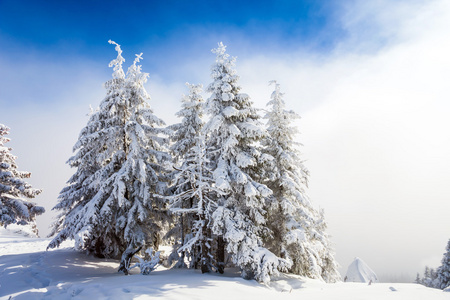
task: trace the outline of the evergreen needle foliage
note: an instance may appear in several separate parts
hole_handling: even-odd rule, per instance
[[[116,46],[118,57],[109,64],[114,69],[113,78],[105,84],[107,94],[97,111],[92,114],[85,128],[81,131],[78,142],[74,146],[75,155],[68,160],[68,164],[76,170],[75,174],[70,178],[66,187],[61,191],[58,204],[53,208],[61,212],[57,221],[54,225],[52,234],[56,234],[48,247],[52,249],[68,238],[75,239],[77,248],[91,252],[98,256],[119,258],[123,252],[141,247],[145,248],[152,247],[157,249],[161,239],[161,233],[164,221],[168,220],[165,201],[157,195],[164,195],[166,187],[165,178],[166,169],[165,162],[169,162],[171,158],[166,150],[167,138],[163,137],[169,132],[162,127],[165,123],[155,116],[147,102],[150,98],[143,86],[149,74],[141,72],[141,66],[137,65],[142,56],[137,54],[133,64],[129,67],[126,76],[122,68],[123,60],[119,44],[109,41]]]
[[[0,123],[0,226],[6,226],[10,224],[16,224],[23,225],[30,224],[35,234],[38,234],[37,228],[35,224],[35,217],[45,212],[44,208],[28,200],[40,194],[42,190],[34,188],[23,179],[31,177],[31,172],[19,171],[15,161],[17,157],[9,153],[12,149],[4,145],[11,140],[5,136],[9,134],[9,128]]]
[[[307,185],[309,173],[302,161],[298,149],[299,143],[295,142],[298,129],[291,124],[300,117],[294,112],[285,110],[284,95],[280,90],[280,85],[275,81],[271,81],[276,86],[267,105],[271,107],[266,115],[268,126],[268,136],[264,141],[266,152],[273,157],[269,166],[266,178],[267,185],[273,192],[272,202],[268,209],[268,227],[272,234],[266,237],[266,242],[271,250],[277,255],[287,259],[292,262],[289,272],[312,278],[319,278],[329,282],[339,281],[340,277],[333,255],[328,236],[325,232],[326,226],[323,216],[323,212],[314,209],[305,192]]]

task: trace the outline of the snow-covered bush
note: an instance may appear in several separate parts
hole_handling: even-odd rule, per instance
[[[147,275],[154,270],[158,266],[160,259],[160,252],[156,251],[156,252],[152,249],[154,248],[150,248],[145,251],[146,255],[150,259],[146,260],[137,255],[135,257],[140,261],[129,268],[130,269],[137,267],[140,269],[140,273],[144,275]]]
[[[35,234],[38,234],[35,224],[35,217],[45,212],[44,208],[28,200],[38,195],[42,192],[40,189],[35,189],[23,179],[31,177],[31,172],[19,171],[15,161],[17,157],[9,153],[12,149],[4,145],[11,140],[5,136],[9,133],[9,128],[0,123],[0,226],[7,226],[10,224],[24,225],[29,224],[31,225]]]

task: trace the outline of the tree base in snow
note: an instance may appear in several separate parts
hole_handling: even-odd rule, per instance
[[[134,250],[132,248],[128,248],[122,255],[121,262],[119,267],[118,272],[122,272],[126,275],[130,274],[129,273],[130,268],[130,264],[131,260],[135,254],[139,252],[142,248],[142,246],[141,245],[138,249]]]

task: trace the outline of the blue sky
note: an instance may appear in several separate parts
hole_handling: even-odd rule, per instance
[[[81,71],[80,65],[95,65],[98,72],[105,75],[110,71],[104,67],[115,56],[113,47],[106,42],[111,39],[122,45],[126,61],[132,61],[135,53],[144,52],[143,69],[152,74],[157,74],[162,80],[197,81],[201,80],[206,76],[193,76],[188,70],[179,70],[187,64],[201,64],[208,74],[207,70],[212,58],[209,50],[221,41],[238,51],[233,54],[243,58],[261,54],[274,53],[278,56],[288,55],[300,49],[308,49],[316,53],[327,53],[333,51],[335,45],[346,36],[345,30],[341,29],[336,13],[343,8],[329,1],[130,1],[29,1],[0,0],[0,58],[8,62],[14,61],[29,67],[38,62],[46,62],[48,70],[47,75],[71,77]],[[39,98],[44,102],[52,101],[42,88],[51,84],[46,82],[41,86],[36,88],[32,97]],[[14,76],[28,76],[27,81],[34,81],[36,71],[10,75]],[[7,78],[1,89],[9,99],[8,86],[11,79]],[[20,104],[28,97],[24,96],[13,102]],[[52,70],[66,64],[67,70]]]
[[[248,93],[258,108],[264,108],[272,91],[267,82],[276,78],[281,85],[287,106],[303,116],[299,124],[303,156],[311,173],[308,194],[315,205],[324,208],[337,258],[344,272],[355,256],[362,258],[382,279],[403,274],[411,280],[426,265],[437,266],[449,236],[450,220],[447,215],[450,210],[450,138],[448,134],[450,109],[448,80],[450,72],[450,4],[447,0],[377,1],[350,0],[339,1],[161,1],[43,1],[0,0],[0,121],[11,128],[10,143],[20,169],[33,172],[29,183],[45,191],[35,200],[46,207],[48,213],[38,219],[38,227],[45,236],[54,214],[51,210],[60,191],[73,172],[65,163],[70,156],[80,130],[86,125],[89,106],[97,107],[105,95],[102,84],[112,77],[108,63],[117,56],[109,38],[122,45],[126,68],[134,60],[134,54],[143,52],[142,70],[151,74],[146,87],[152,98],[150,104],[157,115],[169,124],[176,122],[175,112],[179,110],[181,95],[187,92],[184,82],[208,84],[214,56],[210,51],[220,40],[225,43],[230,54],[238,57],[236,66],[243,92]]]
[[[317,47],[330,47],[343,33],[338,26],[333,12],[336,8],[331,1],[154,1],[104,1],[25,1],[3,0],[0,4],[0,27],[3,40],[10,49],[23,46],[54,51],[59,48],[74,45],[74,50],[97,54],[102,53],[105,41],[111,38],[129,46],[153,45],[157,49],[164,46],[167,42],[176,42],[193,44],[209,36],[218,35],[228,36],[237,33],[243,36],[254,44],[256,48],[263,47],[275,42],[281,47],[295,47],[301,44],[318,43]]]
[[[209,50],[220,41],[235,48],[239,46],[239,56],[244,57],[262,53],[277,53],[281,55],[303,48],[307,48],[318,53],[332,51],[336,44],[347,36],[339,21],[337,14],[345,1],[338,5],[333,1],[133,1],[43,1],[25,1],[3,0],[0,3],[0,42],[2,46],[1,52],[11,59],[21,59],[31,56],[38,56],[54,61],[71,60],[80,58],[105,63],[113,54],[107,41],[111,39],[122,45],[125,57],[131,59],[134,53],[144,52],[143,68],[151,72],[156,72],[161,76],[167,77],[178,76],[169,66],[183,63],[187,60],[195,60],[209,55]]]
[[[213,57],[209,51],[221,41],[228,45],[232,55],[244,60],[252,57],[269,55],[282,59],[294,59],[305,52],[325,60],[339,49],[345,48],[345,52],[374,52],[388,44],[389,40],[377,30],[377,21],[372,20],[373,16],[366,14],[363,21],[356,21],[363,31],[359,32],[347,27],[341,16],[355,0],[334,1],[130,1],[32,1],[0,0],[0,58],[15,72],[7,74],[0,84],[0,99],[15,98],[9,105],[48,103],[68,100],[54,94],[48,95],[48,87],[65,77],[63,84],[85,79],[93,74],[106,76],[110,71],[106,66],[115,55],[113,47],[106,42],[111,38],[122,46],[127,63],[133,60],[135,53],[144,53],[143,70],[166,82],[204,82],[209,76],[208,69]],[[36,86],[13,96],[17,90],[14,85],[21,80]],[[358,42],[357,48],[352,41],[355,35]],[[18,65],[26,69],[20,73]],[[45,73],[39,69],[45,64]],[[41,84],[35,80],[39,75]]]

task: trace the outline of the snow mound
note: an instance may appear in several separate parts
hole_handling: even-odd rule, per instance
[[[6,227],[0,227],[0,236],[21,237],[35,238],[37,237],[36,232],[32,225],[33,224],[21,225],[14,224],[10,224]]]
[[[378,282],[378,280],[377,276],[373,270],[362,260],[360,258],[356,257],[354,261],[349,265],[344,281],[349,282],[363,282],[367,283],[371,281],[374,282]]]

